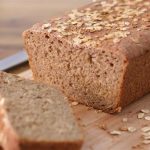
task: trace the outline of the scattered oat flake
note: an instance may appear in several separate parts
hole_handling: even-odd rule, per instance
[[[149,6],[150,4],[150,2],[145,2],[144,4],[145,6]]]
[[[150,132],[143,132],[142,135],[145,136],[150,136]]]
[[[145,140],[144,139],[143,144],[150,144],[150,140]]]
[[[130,25],[130,23],[128,22],[124,22],[125,25]]]
[[[72,25],[75,25],[79,23],[76,21],[71,22]]]
[[[134,18],[133,21],[136,22],[139,20],[136,18]]]
[[[137,28],[137,31],[141,31],[141,29],[139,28]]]
[[[102,113],[102,110],[96,110],[96,113]]]
[[[77,25],[77,27],[81,27],[83,24],[83,22],[78,22]]]
[[[73,39],[74,45],[78,45],[82,43],[83,41],[78,37],[76,37]]]
[[[136,0],[134,1],[130,0],[126,0],[121,2],[121,5],[117,4],[118,0],[113,0],[113,2],[111,3],[104,1],[92,0],[92,2],[97,2],[91,6],[95,6],[90,8],[86,8],[82,10],[76,10],[78,9],[72,10],[72,11],[69,15],[68,13],[69,18],[65,21],[62,24],[62,19],[55,19],[56,23],[60,26],[57,28],[61,28],[61,30],[55,30],[59,32],[60,32],[64,35],[62,36],[68,36],[68,33],[68,32],[73,29],[69,27],[71,26],[72,27],[72,25],[77,28],[77,35],[79,34],[90,33],[92,33],[88,35],[94,34],[93,32],[99,32],[104,30],[108,30],[115,29],[108,33],[107,37],[100,36],[99,39],[97,37],[96,41],[93,37],[91,40],[83,39],[78,38],[73,40],[73,45],[77,45],[84,44],[88,46],[93,46],[98,45],[98,40],[102,41],[107,40],[112,40],[112,42],[116,43],[120,42],[123,38],[127,37],[130,33],[130,29],[135,28],[138,30],[146,30],[148,29],[147,24],[143,26],[141,25],[143,24],[138,24],[138,18],[140,22],[140,20],[142,20],[147,22],[149,18],[140,17],[143,13],[149,10],[148,7],[150,3],[148,2],[143,2],[143,0]],[[133,26],[129,26],[131,25],[130,21],[125,21],[129,19],[128,18],[133,21]],[[98,10],[100,9],[92,9],[100,5],[101,11]],[[66,30],[67,33],[63,32],[64,33],[61,32],[67,27],[68,30]],[[137,5],[137,8],[132,7]],[[61,26],[64,24],[65,28]],[[122,6],[123,2],[124,3],[126,4]],[[120,111],[120,109],[117,110]],[[95,43],[92,42],[94,41]]]
[[[71,105],[74,106],[78,105],[80,103],[76,102],[72,102]]]
[[[136,128],[134,127],[128,127],[128,131],[131,132],[135,132],[136,130]]]
[[[145,114],[143,113],[138,113],[138,117],[137,115],[138,119],[142,119],[143,118]]]
[[[145,120],[150,121],[150,116],[145,116],[145,118],[144,116]]]
[[[119,30],[125,31],[129,28],[126,27],[124,27]]]
[[[121,131],[114,130],[109,133],[112,135],[121,135]]]
[[[123,122],[127,122],[128,120],[128,118],[123,118],[122,120]]]
[[[51,27],[49,30],[48,28],[48,32],[51,33],[52,31]]]
[[[46,29],[50,28],[51,24],[49,23],[45,24],[43,24],[42,27],[42,29]]]
[[[143,127],[141,130],[144,132],[149,132],[150,130],[150,126],[145,126],[147,127]]]
[[[146,113],[146,114],[150,112],[150,110],[148,109],[141,109],[141,112]]]
[[[60,38],[64,37],[62,35],[58,35],[59,39]]]
[[[115,38],[114,37],[113,42],[116,43],[120,42],[120,39],[119,38]]]

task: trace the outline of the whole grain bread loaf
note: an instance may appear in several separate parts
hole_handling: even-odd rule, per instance
[[[14,75],[3,73],[5,72],[0,72],[0,143],[1,147],[5,150],[79,150],[82,144],[83,138],[79,128],[77,124],[70,108],[66,99],[57,89],[33,82],[33,81],[22,79]]]
[[[42,82],[59,87],[71,100],[75,100],[79,102],[98,109],[102,109],[109,112],[115,112],[120,111],[123,107],[146,94],[150,91],[150,0],[103,0],[88,5],[80,9],[73,10],[62,17],[53,19],[47,22],[37,24],[23,33],[25,45],[25,48],[28,52],[30,64],[35,79]]]

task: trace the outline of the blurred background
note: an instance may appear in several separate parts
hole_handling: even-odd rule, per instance
[[[23,47],[22,32],[26,29],[32,26],[34,23],[49,19],[53,17],[61,15],[66,11],[68,11],[76,8],[86,4],[92,1],[93,0],[0,0],[0,60],[17,52],[23,49]]]

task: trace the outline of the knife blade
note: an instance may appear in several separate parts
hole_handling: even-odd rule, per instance
[[[5,58],[1,60],[0,61],[0,69],[1,71],[5,71],[12,68],[17,66],[28,61],[28,59],[27,55],[25,51],[21,50],[21,52],[19,52],[11,56]]]

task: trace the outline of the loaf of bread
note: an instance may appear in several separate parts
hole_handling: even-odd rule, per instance
[[[37,24],[23,33],[25,45],[25,48],[28,52],[30,64],[35,79],[44,83],[56,86],[62,90],[71,100],[75,100],[83,104],[112,113],[120,111],[126,105],[138,99],[150,91],[150,0],[104,0],[102,1],[94,2],[80,9],[73,10],[62,17],[53,19],[47,22]]]
[[[0,71],[0,146],[5,150],[79,150],[82,144],[83,138],[79,128],[77,124],[70,108],[66,99],[59,91],[54,88],[44,85],[36,83],[32,81],[23,79],[14,75],[4,73]]]

